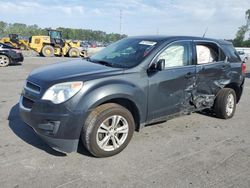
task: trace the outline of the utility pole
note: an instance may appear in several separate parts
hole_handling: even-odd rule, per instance
[[[122,9],[120,9],[120,35],[122,35]]]

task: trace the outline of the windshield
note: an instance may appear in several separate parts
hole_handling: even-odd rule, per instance
[[[150,53],[156,47],[157,43],[158,42],[147,40],[138,39],[130,38],[126,38],[112,44],[96,54],[92,56],[91,55],[90,61],[92,61],[98,63],[98,62],[108,64],[111,66],[115,67],[130,68],[135,66],[141,63]]]

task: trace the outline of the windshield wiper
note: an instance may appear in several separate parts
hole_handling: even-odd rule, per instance
[[[87,61],[94,63],[100,64],[105,66],[119,68],[130,68],[121,64],[108,62],[109,61],[99,60],[88,58]]]
[[[106,66],[113,67],[113,64],[109,62],[102,60],[94,60],[90,58],[88,58],[88,62],[89,60],[90,62],[100,64]]]
[[[113,67],[113,64],[109,62],[101,60],[97,61],[94,61],[94,63],[96,63],[107,66],[112,67]]]

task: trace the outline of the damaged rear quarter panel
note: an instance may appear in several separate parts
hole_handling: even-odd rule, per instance
[[[232,77],[231,66],[229,62],[224,62],[220,61],[222,62],[211,63],[203,65],[197,65],[197,70],[196,68],[197,74],[197,82],[196,80],[197,86],[197,93],[205,94],[214,95],[222,88],[226,85],[232,82]]]

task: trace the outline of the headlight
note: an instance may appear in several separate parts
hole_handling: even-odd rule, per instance
[[[62,83],[54,85],[48,89],[47,90],[43,96],[42,99],[45,100],[49,100],[55,104],[59,104],[69,99],[79,92],[83,86],[83,82],[64,82],[66,83]]]

